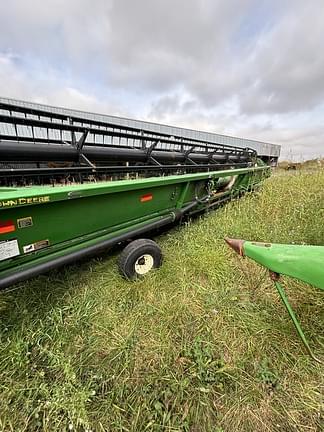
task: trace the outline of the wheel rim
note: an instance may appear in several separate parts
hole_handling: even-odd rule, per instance
[[[153,258],[151,255],[147,254],[143,254],[136,260],[135,265],[135,272],[140,275],[143,275],[147,273],[153,268],[154,262]]]

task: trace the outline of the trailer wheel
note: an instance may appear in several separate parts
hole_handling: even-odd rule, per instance
[[[139,239],[133,241],[124,248],[119,258],[119,269],[122,275],[128,279],[132,280],[145,275],[152,269],[160,267],[162,262],[162,253],[160,248],[154,241],[147,239]]]

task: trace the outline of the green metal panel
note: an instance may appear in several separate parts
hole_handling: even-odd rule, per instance
[[[298,279],[324,290],[324,246],[300,245],[276,244],[246,241],[239,239],[233,239],[225,238],[226,242],[240,255],[249,257],[270,270],[270,276],[273,281],[283,303],[297,331],[300,338],[311,357],[321,364],[323,362],[315,356],[311,348],[293,309],[290,304],[285,291],[279,280],[281,274],[285,275]]]
[[[197,200],[197,208],[206,208],[229,194],[234,196],[260,182],[263,176],[268,175],[269,169],[263,166],[243,169],[198,173],[194,174],[107,182],[91,184],[59,186],[37,186],[17,188],[0,188],[0,224],[8,221],[14,225],[14,231],[0,234],[0,277],[23,267],[32,266],[38,261],[51,260],[54,256],[61,255],[114,236],[118,233],[130,231],[135,225],[147,224],[163,216],[177,212],[191,202]],[[12,243],[15,248],[19,247],[19,255],[4,259],[1,255],[1,248],[8,249]],[[219,179],[228,177],[235,179],[232,190],[223,190]],[[209,199],[204,203],[198,200],[206,195],[207,185],[211,188]]]
[[[83,184],[60,186],[37,186],[13,188],[12,187],[4,188],[0,188],[0,209],[4,208],[38,204],[42,203],[40,199],[48,196],[50,202],[54,201],[70,199],[117,192],[136,190],[148,187],[163,186],[171,184],[177,184],[191,181],[225,177],[232,175],[238,175],[269,171],[269,168],[265,166],[238,169],[232,170],[214,171],[191,174],[144,178],[136,180],[125,180],[87,184]],[[28,201],[28,199],[35,199],[35,201]]]
[[[261,243],[245,241],[243,247],[245,255],[253,259],[260,264],[277,273],[287,275],[301,280],[324,290],[324,246],[294,245]]]

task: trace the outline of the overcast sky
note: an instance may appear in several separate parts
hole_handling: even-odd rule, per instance
[[[141,119],[282,144],[282,156],[298,159],[324,156],[324,0],[27,0],[0,0],[0,95],[32,101]]]

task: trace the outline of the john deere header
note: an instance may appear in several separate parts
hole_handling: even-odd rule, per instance
[[[4,287],[58,266],[104,250],[115,244],[138,238],[163,226],[170,226],[186,216],[214,208],[232,198],[254,189],[271,170],[258,157],[255,150],[207,142],[200,140],[117,125],[96,119],[91,121],[81,116],[68,117],[55,111],[28,108],[0,102],[0,130],[5,132],[0,135],[0,287]],[[132,278],[141,275],[160,264],[160,250],[151,240],[146,244],[144,239],[137,248],[131,242],[119,266],[124,277]]]

